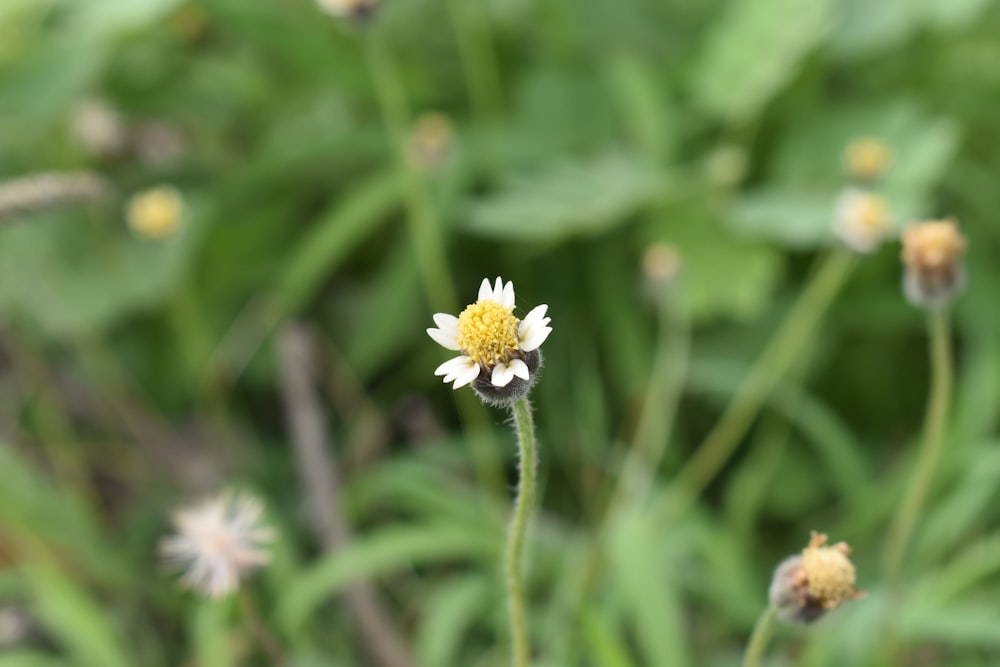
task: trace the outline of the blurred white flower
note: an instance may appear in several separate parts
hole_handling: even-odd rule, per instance
[[[471,383],[484,374],[489,374],[490,384],[495,387],[506,387],[516,377],[528,382],[532,369],[527,354],[536,351],[552,331],[548,325],[551,319],[546,317],[547,305],[541,305],[531,310],[522,321],[514,316],[515,299],[513,284],[509,280],[505,285],[499,276],[493,287],[487,278],[481,282],[477,302],[466,307],[458,317],[440,312],[432,317],[439,328],[428,328],[427,332],[433,340],[449,350],[461,351],[461,355],[442,364],[436,369],[435,375],[444,375],[444,382],[452,382],[455,389]]]
[[[128,225],[137,235],[150,240],[162,240],[176,234],[182,222],[184,211],[184,201],[178,189],[168,185],[163,185],[140,192],[132,196],[127,203],[125,212]]]
[[[867,254],[877,249],[890,231],[890,210],[884,198],[877,194],[863,189],[851,187],[844,190],[838,198],[835,214],[835,232],[845,246],[856,253]]]
[[[194,507],[176,512],[172,518],[176,534],[163,539],[160,544],[160,552],[167,562],[183,571],[182,581],[188,587],[211,598],[218,598],[236,591],[242,578],[258,567],[266,565],[270,559],[265,547],[273,538],[273,530],[261,524],[263,506],[257,499],[247,495],[225,492]]]
[[[345,18],[355,20],[362,20],[368,17],[373,12],[378,0],[317,0],[321,9],[330,14],[339,18]]]

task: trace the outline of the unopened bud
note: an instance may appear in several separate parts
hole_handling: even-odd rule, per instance
[[[417,120],[410,136],[407,148],[409,158],[412,164],[422,170],[431,171],[441,166],[448,158],[453,142],[454,133],[452,124],[449,118],[444,114],[435,112],[429,112],[421,115]]]
[[[654,243],[645,250],[642,257],[642,268],[644,277],[652,285],[666,285],[671,283],[677,275],[681,267],[681,257],[675,246],[667,243]]]
[[[904,292],[913,305],[935,309],[946,307],[965,286],[965,272],[962,260],[967,247],[967,240],[958,230],[956,221],[948,219],[941,221],[931,221],[913,224],[906,228],[903,233],[902,260],[904,264]]]

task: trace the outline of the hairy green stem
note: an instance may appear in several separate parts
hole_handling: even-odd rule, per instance
[[[770,604],[765,611],[759,616],[747,645],[743,659],[742,667],[759,667],[765,651],[773,633],[776,622],[776,612]]]
[[[525,538],[535,497],[536,485],[537,450],[531,406],[527,398],[523,397],[516,400],[511,407],[518,442],[519,478],[515,503],[508,531],[505,562],[507,595],[511,630],[513,667],[527,667],[530,663],[530,654],[523,586],[523,555]]]
[[[715,426],[676,477],[667,501],[673,514],[680,514],[712,480],[733,454],[771,393],[795,361],[847,277],[853,264],[853,256],[844,248],[835,248],[824,258],[779,328],[759,357]]]
[[[954,376],[949,317],[945,310],[937,310],[930,313],[928,324],[930,339],[931,385],[925,419],[922,448],[914,471],[903,499],[894,518],[884,552],[884,574],[890,589],[895,588],[899,581],[903,559],[909,542],[932,485],[944,441],[944,430],[951,397]]]

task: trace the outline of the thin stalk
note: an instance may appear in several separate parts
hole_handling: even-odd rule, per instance
[[[278,641],[263,622],[257,610],[255,603],[247,590],[241,587],[238,594],[242,613],[253,638],[258,645],[267,655],[272,665],[279,667],[288,667],[290,663]]]
[[[632,443],[623,464],[623,470],[607,512],[610,516],[627,495],[638,502],[645,500],[667,447],[684,381],[690,345],[690,335],[687,319],[675,306],[671,286],[665,286],[657,304],[658,332],[653,367]]]
[[[482,3],[471,3],[466,0],[449,0],[448,9],[457,44],[464,77],[473,106],[482,124],[486,125],[497,121],[502,113],[503,97],[498,62],[495,56],[486,5]]]
[[[368,67],[376,88],[384,122],[394,149],[398,170],[403,186],[408,225],[424,290],[431,305],[438,312],[456,312],[457,299],[452,287],[454,283],[447,265],[445,246],[437,213],[431,201],[423,176],[407,156],[407,130],[410,120],[405,91],[394,59],[377,27],[373,27],[365,39]],[[482,405],[471,399],[457,402],[460,414],[468,429],[471,457],[477,479],[483,488],[498,493],[502,486],[498,463],[495,454],[497,450],[487,415]]]
[[[773,633],[776,622],[776,613],[773,607],[769,605],[765,611],[761,614],[756,623],[746,648],[743,659],[742,667],[759,667],[762,659]]]
[[[408,158],[406,150],[410,120],[405,91],[395,62],[379,29],[374,26],[365,39],[368,67],[375,85],[384,122],[396,156],[398,170],[403,184],[407,215],[407,221],[424,287],[432,306],[440,312],[452,312],[456,309],[457,300],[452,288],[453,282],[449,274],[440,226],[421,174]]]
[[[884,573],[891,590],[898,584],[905,552],[932,485],[944,442],[944,429],[951,397],[954,377],[949,316],[945,310],[937,310],[930,313],[928,324],[930,340],[931,386],[925,419],[922,448],[903,500],[897,511],[890,530],[884,554]]]
[[[775,334],[759,357],[715,426],[682,469],[678,472],[667,499],[671,512],[681,514],[723,467],[735,451],[770,394],[795,361],[813,333],[815,328],[846,279],[853,264],[853,256],[844,248],[835,248],[824,258]]]
[[[511,629],[513,667],[527,667],[530,663],[530,652],[523,587],[523,555],[525,538],[533,505],[535,501],[537,462],[537,448],[531,407],[527,398],[523,397],[516,400],[511,407],[518,442],[519,476],[516,499],[508,531],[505,562],[508,605]]]

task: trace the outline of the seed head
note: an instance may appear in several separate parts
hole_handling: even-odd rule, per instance
[[[249,573],[269,562],[266,546],[273,538],[273,531],[260,523],[264,508],[258,500],[245,494],[239,496],[226,492],[199,505],[176,513],[173,517],[176,534],[163,539],[160,544],[160,552],[169,563],[185,571],[182,580],[187,587],[211,598],[218,598],[234,592]]]
[[[809,544],[800,555],[791,556],[781,563],[775,571],[769,591],[769,600],[782,620],[789,623],[811,623],[848,600],[861,598],[865,594],[855,588],[856,575],[854,565],[849,559],[850,549],[846,543],[841,542],[831,546],[826,546],[827,536],[814,531]]]
[[[904,230],[903,238],[902,260],[904,264],[904,290],[907,297],[914,305],[934,309],[945,308],[965,286],[965,272],[962,262],[967,246],[967,241],[959,231],[955,220],[947,219],[940,221],[931,221],[912,224]]]

